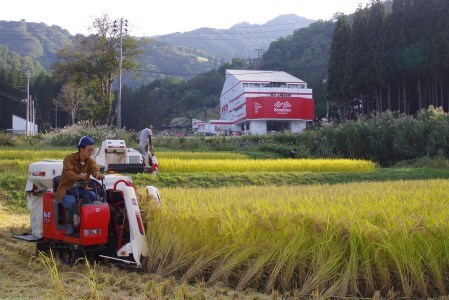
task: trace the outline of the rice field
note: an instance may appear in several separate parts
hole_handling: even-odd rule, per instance
[[[265,290],[295,291],[300,298],[317,291],[324,297],[371,297],[377,292],[386,295],[394,291],[399,297],[432,297],[448,294],[449,273],[449,209],[449,180],[403,181],[383,183],[364,183],[283,187],[274,186],[207,189],[165,188],[160,190],[164,203],[160,209],[145,205],[145,217],[149,222],[147,228],[148,243],[151,249],[148,270],[164,276],[175,275],[186,281],[201,278],[209,284],[224,282],[239,290],[250,288]]]
[[[33,162],[44,159],[63,159],[66,155],[76,151],[76,148],[70,149],[58,149],[52,150],[32,149],[34,150],[26,149],[10,148],[4,149],[6,148],[0,148],[0,161],[17,160],[27,162]]]
[[[203,160],[207,159],[222,160],[248,159],[248,157],[244,154],[229,152],[156,152],[156,157],[157,155],[158,160],[174,159],[185,160],[196,160],[198,159]]]
[[[194,173],[203,172],[370,172],[376,170],[376,164],[370,161],[349,159],[283,159],[263,160],[241,159],[224,160],[222,159],[198,159],[190,160],[174,158],[159,159],[159,170],[162,172],[190,172]]]
[[[37,149],[33,150],[27,149],[22,149],[0,148],[0,160],[12,160],[35,161],[43,159],[63,159],[66,155],[76,151],[78,149],[63,149],[47,150]],[[223,160],[242,159],[247,159],[248,157],[244,154],[229,152],[170,152],[166,151],[164,152],[156,152],[158,159],[176,158],[177,159],[219,159]]]
[[[378,168],[376,164],[370,161],[350,159],[275,159],[271,160],[265,159],[260,159],[256,160],[248,158],[244,155],[236,153],[224,152],[161,152],[157,154],[160,172],[169,173],[196,173],[219,172],[371,172]],[[51,159],[62,159],[68,154],[74,152],[74,150],[42,150],[38,151],[28,150],[24,150],[0,149],[0,172],[22,172],[26,175],[29,164],[40,160]]]
[[[449,295],[449,227],[447,223],[449,216],[449,180],[414,180],[416,181],[362,182],[346,184],[283,185],[226,187],[214,188],[195,188],[181,187],[159,188],[163,201],[162,207],[157,208],[144,199],[140,202],[147,225],[147,237],[151,252],[146,267],[147,273],[162,278],[175,278],[184,282],[198,282],[207,287],[220,286],[232,287],[235,292],[250,290],[263,292],[275,300],[278,291],[288,299],[355,297],[406,297],[425,298]],[[378,166],[371,161],[339,159],[305,159],[253,160],[241,154],[209,152],[161,152],[157,154],[160,174],[137,174],[132,177],[151,185],[151,178],[164,174],[174,178],[198,178],[202,180],[225,173],[236,174],[260,174],[345,173],[364,174],[377,171]],[[23,193],[24,183],[16,183],[25,179],[29,163],[45,159],[61,159],[75,150],[46,150],[0,149],[1,201],[17,200]],[[7,230],[8,222],[16,219],[0,214],[0,229]],[[178,290],[168,298],[178,297]],[[88,284],[97,284],[98,278]],[[233,294],[238,299],[242,294]],[[23,214],[17,220],[22,222]],[[107,276],[100,272],[99,277]]]

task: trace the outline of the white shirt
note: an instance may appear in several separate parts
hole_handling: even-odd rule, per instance
[[[152,130],[148,128],[146,128],[141,131],[139,141],[139,146],[143,146],[142,147],[147,145],[149,140],[150,136],[152,136]]]

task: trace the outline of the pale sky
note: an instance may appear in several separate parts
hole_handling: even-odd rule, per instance
[[[252,24],[262,24],[282,14],[295,14],[316,20],[320,19],[328,20],[337,12],[342,12],[346,14],[353,13],[360,3],[364,7],[370,0],[227,0],[223,1],[211,0],[163,0],[157,1],[151,0],[143,1],[129,0],[125,1],[107,0],[80,0],[74,1],[38,0],[13,0],[1,4],[0,20],[7,21],[17,21],[24,19],[28,22],[42,22],[48,25],[58,25],[73,34],[87,34],[92,31],[88,30],[94,19],[106,14],[112,19],[128,19],[130,34],[136,36],[149,36],[188,31],[203,27],[226,29],[237,23],[246,21]]]

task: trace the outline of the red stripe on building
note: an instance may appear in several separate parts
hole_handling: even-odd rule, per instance
[[[314,116],[314,100],[312,99],[297,97],[287,97],[283,98],[275,97],[248,97],[246,100],[246,119],[265,119],[269,118],[274,119],[292,119],[313,120]]]

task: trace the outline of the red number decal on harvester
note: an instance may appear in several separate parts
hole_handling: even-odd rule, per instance
[[[48,211],[44,211],[43,214],[43,221],[46,222],[50,222],[51,214],[52,213]]]

